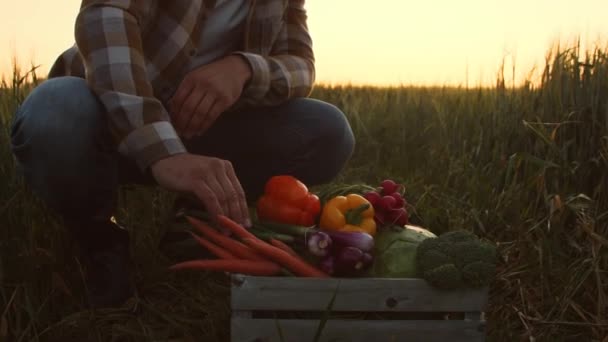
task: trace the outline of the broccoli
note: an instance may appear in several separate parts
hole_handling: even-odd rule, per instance
[[[445,233],[436,238],[430,238],[423,241],[418,245],[416,256],[416,265],[420,276],[433,286],[441,289],[476,288],[487,286],[491,281],[494,274],[496,263],[496,248],[492,244],[482,241],[473,233],[463,230],[458,230]]]

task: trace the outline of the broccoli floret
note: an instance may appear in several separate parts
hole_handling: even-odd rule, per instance
[[[465,266],[462,270],[462,276],[465,282],[472,287],[482,287],[488,285],[491,281],[495,271],[495,265],[490,263],[481,261],[477,261],[469,264]]]
[[[442,234],[438,237],[424,240],[418,247],[416,261],[419,274],[432,285],[444,289],[452,289],[464,287],[481,287],[489,284],[493,276],[496,263],[496,248],[491,244],[481,241],[471,232],[460,230]]]
[[[442,241],[453,243],[462,242],[476,241],[478,240],[477,236],[470,232],[465,230],[455,230],[457,231],[452,231],[441,234],[441,237]]]
[[[472,242],[461,245],[463,246],[458,246],[458,250],[454,251],[455,255],[460,259],[460,263],[464,266],[477,261],[483,261],[494,264],[496,257],[496,248],[492,245],[488,243],[479,240],[476,242]]]
[[[463,286],[464,284],[462,276],[462,272],[453,264],[445,264],[429,270],[424,272],[424,279],[428,282],[433,286],[442,289],[450,289],[459,288]]]
[[[452,262],[450,256],[437,250],[428,250],[424,253],[425,257],[420,260],[419,270],[431,270],[445,264],[448,264]]]

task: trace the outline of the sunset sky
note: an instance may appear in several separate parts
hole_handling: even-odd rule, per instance
[[[464,84],[468,78],[470,84],[488,84],[495,80],[498,68],[505,57],[510,70],[511,61],[515,61],[518,80],[535,66],[542,66],[545,55],[554,42],[572,43],[579,36],[584,43],[608,46],[608,1],[604,0],[463,0],[425,0],[421,1],[387,0],[308,0],[309,23],[317,58],[317,80],[324,83],[390,84],[453,85]],[[80,0],[22,0],[18,1],[1,1],[0,9],[0,74],[8,74],[14,54],[22,64],[29,65],[30,61],[41,65],[40,69],[45,75],[56,56],[73,42],[73,24]]]

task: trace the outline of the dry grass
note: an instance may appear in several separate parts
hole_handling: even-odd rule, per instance
[[[601,48],[586,52],[575,49],[554,49],[548,57],[541,85],[507,88],[501,75],[492,89],[424,88],[318,87],[312,96],[334,103],[348,114],[359,143],[354,157],[337,182],[375,182],[390,176],[407,184],[408,200],[416,205],[413,221],[438,233],[459,228],[467,228],[499,245],[501,257],[498,274],[492,286],[488,313],[489,341],[604,341],[608,335],[608,153],[608,52]],[[227,279],[220,275],[187,276],[163,273],[166,262],[155,249],[173,196],[158,189],[124,188],[119,217],[134,234],[134,259],[137,270],[138,296],[123,309],[92,314],[81,307],[82,285],[77,264],[70,252],[69,244],[55,218],[29,192],[15,172],[8,144],[8,125],[11,114],[31,89],[31,78],[21,80],[19,71],[0,88],[0,174],[0,229],[0,340],[25,341],[77,340],[164,341],[226,341],[228,334],[229,311]]]

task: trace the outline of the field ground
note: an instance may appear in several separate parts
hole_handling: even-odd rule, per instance
[[[357,138],[356,154],[336,182],[377,184],[383,178],[395,178],[407,186],[407,200],[415,206],[412,221],[437,233],[464,228],[498,244],[501,256],[498,273],[492,286],[488,314],[488,340],[494,341],[607,341],[608,331],[608,94],[608,63],[606,50],[580,51],[573,49],[553,51],[545,67],[541,85],[510,89],[499,74],[494,88],[425,88],[317,87],[312,96],[335,104],[348,115]],[[167,263],[156,249],[173,196],[159,189],[126,188],[121,191],[121,210],[117,217],[132,231],[138,294],[125,308],[92,314],[81,307],[82,285],[76,261],[69,252],[69,242],[57,220],[31,193],[16,174],[8,140],[11,114],[38,80],[18,73],[0,86],[0,192],[0,341],[227,341],[229,317],[227,277],[214,274],[168,274],[163,270]]]

